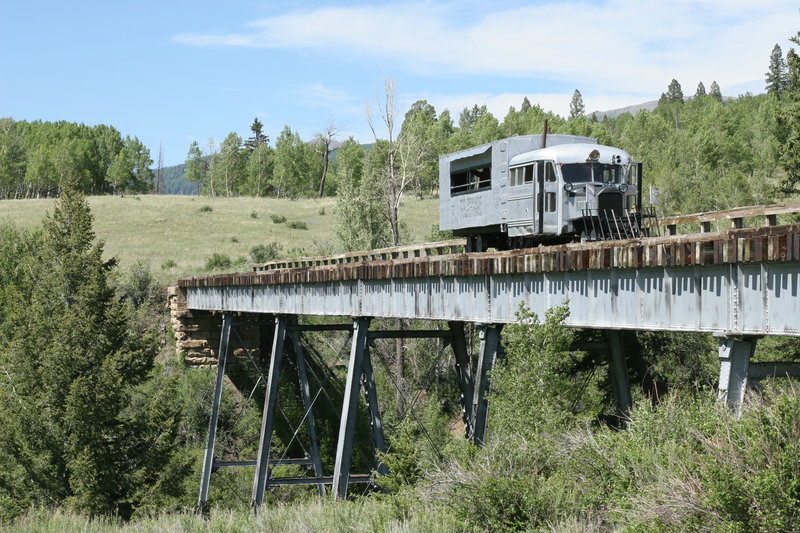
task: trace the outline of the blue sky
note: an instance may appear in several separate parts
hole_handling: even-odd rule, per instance
[[[573,90],[581,90],[587,110],[604,110],[656,99],[674,77],[692,95],[701,80],[707,89],[715,79],[726,96],[762,91],[770,52],[776,42],[787,52],[789,40],[800,28],[800,6],[791,1],[713,0],[640,1],[636,0],[524,2],[375,2],[203,1],[74,1],[4,0],[0,6],[0,114],[19,120],[59,120],[112,125],[126,135],[137,136],[151,151],[154,161],[162,145],[165,164],[182,163],[193,139],[205,148],[212,137],[218,145],[231,130],[246,138],[254,117],[258,117],[273,142],[286,123],[307,140],[334,120],[343,139],[351,135],[365,143],[373,140],[365,115],[365,106],[374,102],[386,76],[395,80],[400,115],[417,99],[427,99],[439,112],[447,107],[455,118],[464,106],[485,104],[501,121],[511,105],[519,106],[524,96],[547,109],[565,116]]]

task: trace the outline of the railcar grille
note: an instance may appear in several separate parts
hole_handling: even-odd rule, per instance
[[[582,213],[583,229],[582,239],[589,241],[613,240],[657,236],[658,228],[655,210],[651,207],[644,211],[640,212],[624,209],[620,205],[617,210],[609,207],[594,209],[584,209]],[[647,228],[641,223],[646,217],[655,220],[655,224],[649,224]],[[604,206],[598,197],[598,206]],[[621,204],[622,195],[616,195],[619,199]]]

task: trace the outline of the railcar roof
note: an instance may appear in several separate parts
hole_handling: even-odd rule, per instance
[[[595,161],[602,163],[612,163],[612,158],[619,157],[624,165],[631,161],[630,155],[626,152],[617,148],[603,145],[584,143],[571,143],[569,144],[563,144],[523,153],[512,158],[509,164],[513,166],[539,160],[551,160],[556,162],[556,164],[567,163],[584,163],[589,159],[589,155],[593,150],[597,150],[600,154],[599,158]]]

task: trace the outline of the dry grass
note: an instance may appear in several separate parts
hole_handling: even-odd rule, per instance
[[[165,514],[154,518],[147,518],[126,523],[104,518],[92,519],[60,510],[49,511],[35,511],[15,523],[5,525],[3,531],[18,533],[60,533],[66,531],[80,531],[84,533],[163,533],[246,532],[257,531],[266,533],[357,532],[373,532],[382,531],[394,533],[416,532],[451,533],[468,530],[446,515],[432,516],[421,514],[405,519],[396,517],[391,509],[381,502],[369,499],[353,502],[326,503],[316,499],[308,502],[264,507],[257,517],[250,511],[229,511],[213,513],[208,521],[192,513]]]
[[[89,197],[89,203],[95,218],[94,228],[97,236],[105,241],[106,256],[118,256],[123,269],[140,259],[149,262],[154,271],[166,280],[202,273],[207,259],[214,253],[227,254],[234,262],[244,259],[235,269],[247,269],[250,249],[255,245],[276,242],[281,245],[284,255],[301,248],[305,254],[329,253],[335,249],[335,235],[333,229],[336,220],[334,199],[283,200],[259,198],[211,198],[207,197],[142,195],[138,196],[107,196]],[[11,222],[20,228],[33,228],[39,225],[46,212],[52,209],[53,200],[0,200],[0,224]],[[438,203],[436,199],[407,199],[402,212],[407,222],[412,242],[424,242],[433,225],[438,223]],[[275,224],[270,220],[271,215],[285,216],[288,222],[301,222],[307,224],[308,230],[293,229],[287,224]],[[163,271],[160,266],[172,260],[177,265]],[[210,206],[211,210],[200,211],[205,206]]]

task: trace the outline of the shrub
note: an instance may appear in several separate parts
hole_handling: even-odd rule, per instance
[[[213,211],[213,208],[209,205],[204,205],[199,208],[199,212],[209,212]]]
[[[254,219],[258,218],[258,215],[256,211],[252,211],[251,210],[250,217]]]
[[[306,223],[302,221],[292,221],[288,223],[287,222],[287,227],[291,228],[292,229],[298,229],[307,230],[308,228]]]
[[[232,265],[232,261],[230,257],[225,254],[215,253],[206,261],[206,269],[210,270],[226,268],[230,268]]]
[[[235,237],[231,237],[230,240],[231,243],[239,243],[239,239],[238,238],[234,236]]]
[[[326,213],[325,209],[323,206],[321,209],[320,207],[319,214],[320,216],[324,216]]]
[[[278,224],[283,223],[287,221],[286,216],[273,214],[269,216],[273,223]]]
[[[250,251],[250,256],[253,262],[257,263],[261,263],[277,259],[279,258],[282,247],[281,245],[275,242],[253,246]]]
[[[166,270],[171,269],[177,267],[177,263],[174,260],[170,259],[161,264],[161,268],[162,270]]]

